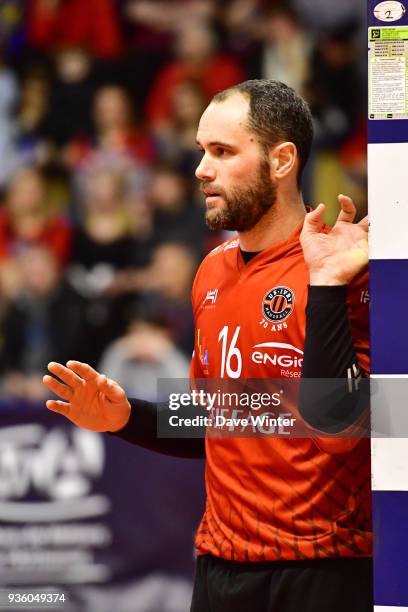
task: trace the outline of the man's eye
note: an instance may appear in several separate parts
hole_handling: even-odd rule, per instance
[[[225,149],[221,147],[217,147],[215,152],[217,156],[223,156],[226,152],[226,150]]]

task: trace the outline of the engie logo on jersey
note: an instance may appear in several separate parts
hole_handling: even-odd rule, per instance
[[[289,378],[299,378],[301,369],[303,362],[303,351],[291,344],[278,342],[264,342],[253,346],[253,350],[251,358],[253,362],[259,365],[280,367],[280,371],[279,376]]]
[[[280,323],[286,320],[293,312],[295,299],[294,293],[290,288],[283,286],[278,286],[269,290],[263,299],[262,306],[262,313],[267,320],[276,323]]]

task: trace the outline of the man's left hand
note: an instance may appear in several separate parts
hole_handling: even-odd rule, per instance
[[[323,216],[325,207],[322,203],[314,210],[306,215],[302,232],[300,238],[305,260],[309,270],[311,285],[344,285],[349,283],[355,275],[365,268],[368,262],[368,217],[363,218],[358,224],[353,223],[356,213],[356,209],[352,199],[344,195],[338,195],[341,210],[335,224],[329,234],[321,231],[324,225]]]

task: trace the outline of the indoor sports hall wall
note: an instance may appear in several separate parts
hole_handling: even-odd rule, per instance
[[[375,612],[408,610],[408,584],[407,580],[408,560],[408,440],[406,422],[406,411],[408,360],[408,333],[407,318],[408,296],[408,205],[406,184],[408,163],[408,124],[406,78],[408,50],[408,4],[399,2],[378,2],[368,0],[369,50],[369,123],[368,166],[370,230],[370,272],[372,381],[373,523],[375,542]]]

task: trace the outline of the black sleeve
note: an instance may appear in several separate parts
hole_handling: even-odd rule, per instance
[[[337,433],[345,429],[353,423],[367,407],[369,394],[368,379],[363,379],[355,351],[348,314],[347,295],[347,286],[310,286],[306,311],[306,332],[299,403],[299,410],[304,419],[315,428],[328,433]]]
[[[204,429],[202,432],[202,437],[194,438],[172,438],[158,437],[157,432],[157,422],[161,414],[168,413],[168,404],[158,404],[137,399],[129,399],[131,406],[131,414],[128,422],[124,428],[116,432],[111,433],[131,443],[159,453],[171,456],[185,458],[205,458],[205,448]],[[202,409],[196,408],[189,406],[177,411],[180,416],[184,414],[190,418],[196,415],[202,415]]]

